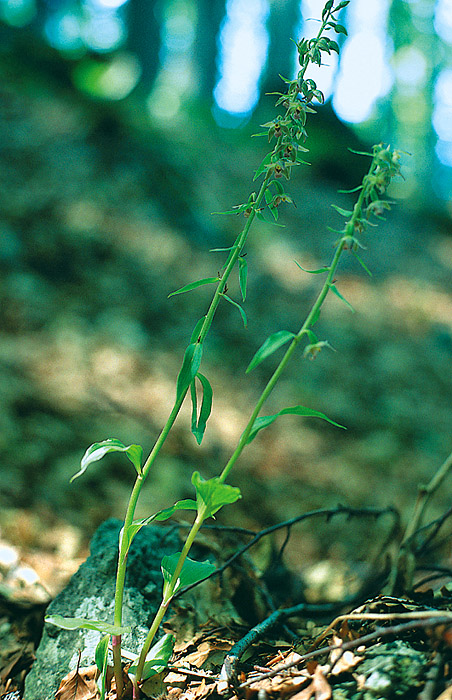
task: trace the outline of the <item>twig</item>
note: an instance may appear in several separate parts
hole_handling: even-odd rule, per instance
[[[196,678],[207,679],[213,681],[217,681],[217,676],[205,672],[199,671],[194,671],[194,670],[169,664],[167,668],[171,672]]]
[[[338,505],[337,507],[329,509],[319,509],[308,512],[283,522],[268,527],[256,533],[251,540],[234,553],[227,561],[208,576],[202,580],[178,590],[173,597],[174,599],[187,592],[204,581],[219,575],[225,571],[228,567],[248,550],[264,537],[282,528],[289,528],[293,525],[311,517],[324,517],[328,520],[337,515],[342,514],[346,514],[348,518],[357,517],[375,517],[376,519],[388,514],[392,515],[397,522],[400,516],[394,507],[388,507],[383,509],[371,508],[355,508]]]
[[[330,614],[335,610],[343,608],[367,597],[368,593],[368,584],[365,584],[360,591],[344,600],[320,604],[316,604],[302,603],[292,607],[275,611],[269,616],[253,628],[240,640],[233,646],[226,656],[220,674],[220,681],[227,681],[229,685],[236,686],[237,674],[237,667],[240,659],[248,648],[254,643],[260,639],[271,629],[282,623],[289,618],[294,616],[313,617],[318,617]]]
[[[308,653],[301,655],[299,659],[280,665],[268,673],[262,674],[239,685],[239,689],[247,688],[255,683],[275,676],[284,671],[288,670],[301,663],[310,659],[315,658],[324,654],[328,654],[332,651],[339,649],[346,651],[367,645],[368,642],[372,642],[384,636],[394,635],[398,636],[411,629],[433,627],[443,624],[452,624],[452,613],[448,615],[444,614],[415,620],[388,627],[378,628],[373,632],[351,641],[318,649]],[[401,615],[413,615],[413,613],[406,613]]]
[[[452,578],[452,568],[432,565],[433,566],[420,566],[416,567],[416,571],[427,570],[433,573],[419,580],[413,587],[413,591],[417,589],[421,586],[431,581],[446,577]]]
[[[424,531],[432,527],[433,527],[432,532],[428,535],[424,541],[415,551],[416,555],[418,556],[425,552],[426,549],[429,544],[436,536],[443,525],[446,521],[452,514],[452,505],[448,510],[436,519],[417,529],[413,536],[413,540],[419,534]]]

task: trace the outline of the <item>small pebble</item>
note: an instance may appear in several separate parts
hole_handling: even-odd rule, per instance
[[[19,583],[24,586],[29,586],[34,584],[39,581],[39,577],[36,571],[31,567],[23,565],[25,566],[18,566],[12,573],[11,579],[12,578]]]
[[[0,547],[0,568],[3,572],[7,572],[18,564],[19,559],[19,555],[16,548],[11,545],[9,545],[1,542]]]

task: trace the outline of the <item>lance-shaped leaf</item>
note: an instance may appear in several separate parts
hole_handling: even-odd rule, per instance
[[[329,267],[324,267],[313,270],[310,270],[303,267],[296,261],[294,260],[295,264],[303,271],[307,273],[314,274],[319,274],[327,272],[331,271]]]
[[[372,273],[369,269],[365,264],[358,254],[353,250],[351,250],[351,251],[354,256],[358,261],[363,268],[367,273],[368,275],[372,277]]]
[[[190,343],[196,343],[198,340],[203,325],[206,318],[206,316],[203,316],[196,324],[194,329],[193,330],[191,337]]]
[[[92,444],[86,451],[81,461],[81,468],[70,480],[71,484],[77,478],[83,474],[91,463],[102,459],[104,455],[110,452],[124,452],[135,468],[138,474],[141,474],[141,465],[143,453],[142,447],[134,444],[126,446],[119,440],[115,438],[110,438],[101,442]]]
[[[177,401],[186,391],[195,377],[200,365],[202,356],[202,343],[190,343],[186,349],[184,356],[183,363],[177,379]]]
[[[314,325],[318,320],[320,316],[321,310],[321,305],[319,305],[315,310],[311,320],[311,325]]]
[[[337,190],[338,193],[346,194],[350,194],[361,190],[363,186],[362,183],[354,188],[346,190]]]
[[[238,309],[241,315],[245,328],[247,327],[247,319],[246,314],[242,307],[236,302],[227,295],[223,293],[221,296],[224,298]]]
[[[90,620],[82,618],[73,618],[65,617],[58,615],[45,616],[45,621],[48,623],[67,630],[84,629],[95,630],[104,634],[115,635],[120,635],[131,632],[131,627],[115,625],[103,621],[95,620]]]
[[[343,0],[333,9],[332,13],[338,12],[340,9],[344,8],[350,4],[350,0]]]
[[[126,530],[123,527],[120,532],[120,549],[122,552],[122,560],[123,562],[129,550],[132,541],[141,528],[150,524],[151,522],[156,521],[160,522],[169,519],[177,510],[197,510],[197,502],[192,499],[185,499],[177,502],[172,506],[161,510],[152,515],[145,518],[133,521]]]
[[[212,517],[222,506],[236,502],[241,496],[239,488],[231,486],[220,481],[220,477],[214,477],[205,481],[196,470],[192,476],[192,483],[196,491],[198,512],[202,512],[205,518]]]
[[[181,288],[169,294],[168,298],[178,294],[182,294],[183,293],[188,292],[201,286],[208,285],[208,284],[217,283],[220,279],[217,277],[211,277],[205,278],[188,284]]]
[[[348,150],[352,153],[365,156],[373,157],[374,154],[368,152],[360,151],[353,149],[349,147]]]
[[[108,646],[110,635],[108,634],[101,638],[96,647],[95,654],[95,663],[99,670],[99,677],[97,682],[100,693],[100,700],[104,700],[106,692],[106,678],[108,666],[107,660],[108,658]]]
[[[191,430],[199,446],[201,444],[206,427],[206,424],[211,412],[212,406],[212,401],[213,393],[212,388],[207,378],[199,372],[198,372],[191,385],[192,411],[192,415]],[[203,394],[200,412],[198,418],[197,409],[197,398],[195,382],[197,377],[202,385]]]
[[[257,169],[255,174],[253,178],[253,182],[254,181],[259,178],[260,175],[266,171],[268,165],[269,166],[271,162],[271,153],[268,153],[263,159]]]
[[[171,634],[165,634],[156,644],[152,646],[147,655],[142,674],[142,680],[146,680],[152,676],[165,670],[172,655],[175,642],[175,637]],[[138,658],[128,669],[128,674],[132,674],[135,675],[138,663]]]
[[[244,302],[246,298],[247,284],[247,277],[248,271],[247,262],[244,257],[239,257],[238,264],[239,262],[239,280],[240,288],[242,296],[242,301]]]
[[[265,341],[255,354],[247,368],[245,373],[249,373],[265,359],[272,354],[278,349],[289,341],[294,339],[296,334],[283,330],[274,333]]]
[[[340,207],[334,204],[331,204],[331,205],[338,213],[347,218],[351,217],[353,213],[351,210],[347,210]]]
[[[340,299],[341,299],[352,312],[355,313],[355,310],[348,300],[340,293],[335,285],[336,284],[331,283],[329,286],[332,292]]]
[[[186,557],[179,576],[172,590],[171,595],[181,588],[201,581],[209,576],[215,571],[216,567],[209,562],[198,562]],[[181,553],[177,552],[171,555],[162,558],[161,567],[164,581],[163,592],[164,599],[167,596],[179,559]]]
[[[209,252],[224,252],[234,250],[239,246],[236,245],[231,246],[222,248],[218,248],[210,249]]]
[[[248,445],[256,436],[258,432],[273,423],[279,416],[288,414],[319,418],[325,420],[335,426],[345,429],[345,427],[328,418],[326,415],[318,411],[307,408],[302,405],[283,409],[276,414],[268,416],[263,416],[256,418],[247,440]]]

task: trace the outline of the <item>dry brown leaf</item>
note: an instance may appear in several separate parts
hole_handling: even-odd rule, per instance
[[[98,700],[99,695],[96,683],[96,679],[98,671],[96,665],[72,671],[62,680],[59,688],[55,696],[55,700]]]
[[[349,671],[359,664],[364,658],[356,655],[350,650],[344,652],[340,646],[338,648],[332,650],[330,654],[330,662],[332,666],[331,670],[331,674],[338,675],[344,672]],[[333,636],[333,645],[339,645],[343,642],[340,638]]]
[[[182,660],[184,664],[191,664],[198,668],[202,668],[205,662],[209,659],[212,661],[212,655],[221,652],[219,660],[215,658],[215,662],[222,662],[223,652],[229,651],[232,647],[232,643],[227,641],[210,638],[200,643],[194,651],[180,659],[178,661]]]
[[[332,696],[332,689],[323,673],[324,667],[318,665],[315,670],[312,680],[308,687],[302,690],[293,696],[292,696],[291,700],[311,700],[312,697],[316,700],[329,700]]]

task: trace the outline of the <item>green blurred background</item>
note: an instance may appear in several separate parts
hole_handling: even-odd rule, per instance
[[[247,200],[253,188],[252,176],[268,145],[251,135],[276,114],[269,92],[281,90],[280,74],[291,77],[295,70],[295,49],[289,38],[315,34],[323,2],[289,0],[0,0],[0,73],[1,77],[0,392],[1,502],[4,523],[15,513],[28,514],[31,523],[69,523],[89,536],[104,517],[123,515],[134,471],[125,458],[107,458],[70,486],[86,446],[110,436],[151,447],[171,408],[176,374],[193,326],[205,312],[211,293],[210,287],[168,299],[168,293],[190,281],[216,275],[225,257],[208,249],[231,245],[245,219],[212,215]],[[249,321],[246,329],[233,306],[221,304],[206,346],[202,369],[214,387],[214,410],[201,448],[190,433],[190,407],[186,405],[157,462],[139,506],[141,517],[191,494],[190,475],[195,467],[206,477],[216,475],[233,449],[256,399],[274,365],[273,357],[245,378],[244,371],[256,349],[272,331],[299,329],[319,286],[319,277],[302,274],[292,260],[310,269],[329,263],[336,235],[326,228],[342,224],[330,203],[346,206],[352,200],[336,190],[357,186],[367,166],[366,160],[347,151],[383,141],[411,154],[403,157],[405,181],[396,182],[389,195],[398,202],[385,221],[365,233],[363,259],[374,275],[370,279],[352,256],[344,258],[337,286],[357,310],[354,315],[336,298],[328,300],[315,331],[337,351],[325,351],[313,362],[297,357],[271,398],[266,413],[300,403],[324,412],[349,429],[344,432],[314,419],[281,418],[247,449],[230,481],[243,489],[244,501],[222,512],[219,520],[257,526],[271,524],[313,508],[344,503],[374,506],[396,505],[406,514],[412,506],[418,482],[429,478],[452,448],[452,297],[451,293],[452,91],[452,4],[447,0],[353,0],[340,19],[349,29],[349,38],[338,35],[342,58],[312,73],[327,100],[308,121],[310,167],[298,168],[287,188],[297,205],[280,211],[281,228],[257,221],[248,243],[249,291],[245,306]],[[319,532],[304,532],[304,555],[316,558],[320,547],[331,548],[331,531],[322,545]],[[436,515],[451,503],[448,488],[437,498]],[[236,279],[229,293],[239,301]]]

